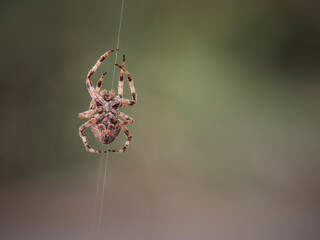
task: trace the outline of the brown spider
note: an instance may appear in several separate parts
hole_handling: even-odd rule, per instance
[[[106,153],[107,151],[96,150],[90,147],[83,132],[86,128],[91,127],[93,134],[101,143],[106,144],[113,142],[118,135],[121,129],[123,130],[127,138],[125,145],[121,150],[107,150],[110,152],[125,152],[132,140],[132,136],[125,125],[128,124],[133,123],[133,118],[119,111],[118,108],[124,106],[131,106],[137,103],[137,95],[134,86],[131,74],[124,68],[125,64],[125,55],[123,55],[123,61],[122,66],[115,64],[121,69],[118,87],[118,95],[115,96],[115,90],[108,91],[104,89],[100,91],[102,83],[106,73],[103,74],[99,80],[95,89],[90,78],[100,65],[105,58],[111,53],[119,49],[111,50],[102,55],[97,62],[88,73],[86,80],[86,84],[90,95],[92,99],[90,105],[89,110],[81,113],[79,113],[79,118],[88,118],[90,119],[79,128],[79,134],[85,146],[87,151],[97,153]],[[132,100],[124,99],[123,96],[123,80],[124,72],[128,79],[132,96]],[[124,121],[120,120],[117,115],[126,120]]]

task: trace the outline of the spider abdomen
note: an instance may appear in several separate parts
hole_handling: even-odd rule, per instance
[[[114,141],[117,136],[118,136],[121,129],[120,125],[117,123],[113,123],[109,120],[111,119],[104,119],[91,126],[91,128],[94,135],[100,142],[104,144],[108,144]]]

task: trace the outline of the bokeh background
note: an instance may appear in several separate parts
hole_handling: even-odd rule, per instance
[[[135,107],[121,109],[136,120],[129,128],[133,135],[133,141],[126,154],[109,154],[106,189],[104,193],[100,239],[192,239],[249,240],[320,239],[320,145],[320,16],[315,1],[262,0],[258,1],[216,0],[212,1],[126,0],[120,42],[120,54],[126,53],[127,68],[134,76],[139,101]],[[90,98],[85,85],[85,75],[101,54],[116,47],[121,1],[75,1],[3,0],[1,4],[0,44],[1,52],[1,143],[0,238],[8,240],[66,239],[96,239],[97,216],[102,180],[98,178],[99,167],[103,170],[104,157],[86,152],[78,134],[78,127],[85,121],[77,118],[78,113],[87,110]],[[112,73],[115,54],[102,64],[92,79],[97,80],[102,72],[108,72],[104,85],[109,90],[112,85]],[[101,149],[101,144],[87,131],[91,146]],[[111,147],[122,147],[126,138],[121,135]],[[125,95],[129,97],[129,88],[125,83]]]

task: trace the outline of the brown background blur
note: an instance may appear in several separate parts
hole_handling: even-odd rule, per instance
[[[127,58],[127,69],[133,74],[139,100],[137,106],[121,109],[136,120],[129,128],[134,140],[125,154],[110,154],[108,166],[100,239],[151,239],[155,240],[172,239],[267,240],[320,239],[320,177],[319,172],[320,160],[320,15],[314,1],[241,1],[231,0],[211,1],[127,0],[125,4],[119,56],[125,53]],[[121,1],[77,1],[1,0],[0,46],[1,50],[1,139],[0,240],[49,240],[92,239],[95,235],[95,210],[99,155],[86,152],[78,133],[78,128],[85,121],[77,118],[78,113],[88,109],[90,98],[85,85],[85,76],[90,68],[105,51],[115,48],[120,14]],[[108,71],[104,86],[110,89],[115,55],[111,55],[94,76],[95,82],[103,71]],[[122,135],[110,147],[122,147],[126,138]],[[103,147],[87,132],[90,144],[99,149]],[[129,86],[125,83],[125,94],[129,97]]]

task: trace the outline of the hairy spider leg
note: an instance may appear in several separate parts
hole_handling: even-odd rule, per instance
[[[118,115],[124,119],[126,120],[122,122],[123,123],[120,123],[124,125],[133,123],[134,119],[122,112],[118,111],[117,114]]]
[[[120,75],[118,86],[118,94],[120,98],[123,98],[123,82],[124,72],[122,68],[126,67],[125,66],[125,55],[123,55],[123,59],[122,66],[121,70]]]
[[[105,58],[111,53],[115,51],[118,51],[118,49],[113,49],[115,50],[111,50],[102,55],[93,67],[89,71],[87,76],[86,83],[90,96],[94,99],[101,104],[103,103],[103,99],[96,91],[93,86],[92,82],[90,78],[100,65]]]
[[[101,77],[98,81],[96,87],[96,92],[99,94],[102,84],[104,78],[106,74],[106,72],[104,72]]]
[[[120,124],[120,125],[125,134],[127,138],[127,140],[124,147],[122,149],[118,150],[107,150],[110,152],[123,152],[121,153],[125,152],[129,145],[132,140],[132,136],[129,131],[126,127],[121,121]]]
[[[123,101],[122,102],[124,106],[130,106],[135,105],[137,100],[137,96],[134,85],[132,76],[131,75],[125,68],[117,64],[115,65],[122,69],[127,76],[128,78],[130,89],[132,96],[132,100],[123,99]]]
[[[87,122],[80,126],[79,130],[79,134],[84,144],[86,149],[87,149],[87,151],[95,153],[106,153],[106,151],[102,151],[96,150],[90,147],[83,132],[85,129],[91,126],[96,123],[101,119],[99,118],[94,118],[87,121]]]
[[[94,109],[86,111],[85,112],[79,113],[78,117],[81,118],[92,118],[96,117],[93,115],[98,111],[96,110],[92,110]]]
[[[95,92],[96,90],[97,94],[101,96],[100,93],[101,88],[103,80],[104,80],[106,73],[107,72],[104,72],[98,81],[96,87]],[[91,109],[95,109],[97,107],[97,103],[96,103],[95,99],[92,99],[92,100],[89,107]]]

